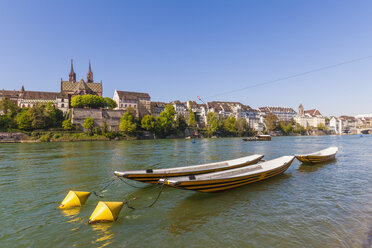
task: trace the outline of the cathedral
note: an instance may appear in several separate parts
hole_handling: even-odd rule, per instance
[[[76,74],[74,71],[73,64],[73,60],[71,60],[71,68],[68,81],[63,81],[61,78],[61,93],[66,95],[70,99],[75,96],[78,95],[84,95],[88,94],[102,96],[102,82],[98,83],[94,82],[92,69],[91,68],[91,64],[89,60],[89,67],[86,81],[83,80],[85,79],[80,79],[80,81],[76,81]]]
[[[80,81],[76,81],[76,74],[73,68],[73,62],[71,59],[71,70],[69,76],[69,81],[64,81],[61,79],[61,92],[30,91],[26,91],[23,85],[19,91],[15,90],[0,90],[0,101],[4,98],[8,98],[16,103],[18,107],[32,107],[38,104],[51,102],[58,108],[65,113],[67,112],[70,106],[70,102],[71,98],[77,95],[83,95],[90,94],[95,95],[102,96],[102,82],[98,83],[94,82],[92,68],[89,60],[89,65],[87,77],[86,82],[84,79],[80,79]]]

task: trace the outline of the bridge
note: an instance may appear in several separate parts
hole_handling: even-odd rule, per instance
[[[342,129],[342,133],[345,134],[372,134],[372,128],[345,128],[347,129]]]

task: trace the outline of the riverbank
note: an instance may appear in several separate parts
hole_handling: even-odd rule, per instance
[[[16,132],[0,132],[0,143],[27,143],[50,142],[64,142],[85,141],[107,141],[111,139],[103,135],[94,134],[90,135],[86,133],[78,132],[74,133],[53,131],[49,132],[34,132],[30,133]]]
[[[85,132],[51,131],[43,131],[23,132],[17,131],[19,132],[0,132],[0,143],[28,143],[51,142],[66,142],[89,141],[93,141],[128,140],[132,140],[155,139],[152,135],[147,132],[145,135],[129,136],[119,132],[111,132],[104,134],[100,134],[94,133],[90,134]],[[301,135],[301,134],[280,135],[274,134],[273,137],[290,136],[319,136],[330,135],[323,132],[317,133]],[[184,136],[180,135],[178,136],[172,135],[165,138],[155,138],[157,139],[178,139],[191,138],[191,136]],[[237,136],[213,136],[210,138],[232,138]],[[203,138],[209,138],[200,134],[196,137]],[[245,136],[239,138],[245,138]]]

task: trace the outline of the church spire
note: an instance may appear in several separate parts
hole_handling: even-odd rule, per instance
[[[76,73],[74,72],[73,65],[73,61],[71,58],[71,70],[69,76],[69,81],[72,82],[76,82]]]
[[[89,68],[87,76],[87,82],[91,83],[95,82],[93,80],[93,73],[91,69],[91,64],[89,59]]]

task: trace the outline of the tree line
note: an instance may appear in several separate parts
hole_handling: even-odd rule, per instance
[[[249,125],[246,119],[238,118],[231,116],[221,118],[217,113],[211,112],[207,113],[207,123],[202,127],[197,125],[195,113],[189,107],[187,119],[184,115],[177,115],[173,105],[168,104],[159,116],[146,115],[139,118],[134,108],[128,107],[121,119],[119,129],[121,134],[128,136],[142,136],[144,131],[148,131],[156,138],[164,138],[170,136],[183,136],[188,128],[190,134],[197,134],[206,137],[220,136],[219,137],[251,136],[257,133]],[[0,131],[20,130],[25,131],[41,130],[62,129],[72,131],[78,128],[71,123],[71,117],[68,113],[65,117],[62,111],[55,107],[52,103],[40,104],[27,108],[19,108],[14,102],[7,98],[3,98],[0,102]],[[292,120],[288,122],[280,121],[274,114],[270,113],[265,117],[265,132],[278,131],[284,135],[301,134],[303,135],[309,132],[311,128],[306,129]],[[91,95],[74,96],[71,101],[71,107],[104,108],[114,109],[117,106],[115,101],[110,98]],[[116,137],[118,134],[109,131],[105,121],[101,127],[96,126],[93,119],[88,117],[85,121],[83,126],[86,132],[90,133],[103,134],[110,137]],[[328,129],[321,123],[316,129],[326,131]]]
[[[254,135],[255,131],[250,128],[246,120],[241,118],[236,119],[235,117],[231,116],[224,118],[220,118],[218,114],[211,112],[207,114],[207,124],[201,128],[197,127],[196,116],[190,107],[188,110],[188,118],[180,114],[178,116],[172,104],[168,104],[159,116],[155,117],[151,115],[146,115],[142,118],[135,118],[136,114],[133,108],[128,107],[120,122],[120,131],[121,131],[128,135],[134,135],[139,132],[144,130],[152,133],[155,138],[162,138],[173,135],[176,136],[183,136],[187,128],[194,136],[196,131],[196,133],[206,137],[219,136],[223,137],[230,136],[241,136]]]
[[[3,98],[0,102],[0,112],[3,112],[0,116],[0,130],[2,131],[21,130],[26,131],[39,130],[37,129],[47,130],[53,128],[60,128],[64,119],[63,112],[55,107],[52,103],[40,104],[34,106],[29,108],[20,108],[12,101],[7,98]]]

